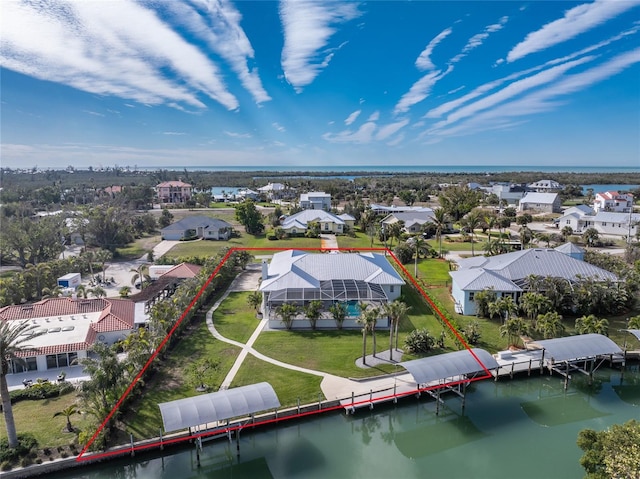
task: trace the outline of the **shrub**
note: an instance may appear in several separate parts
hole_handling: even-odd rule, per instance
[[[67,382],[58,383],[46,382],[38,382],[27,388],[11,391],[10,396],[13,404],[23,400],[38,400],[61,396],[71,392],[74,390],[74,386]]]
[[[435,338],[430,334],[426,328],[414,330],[406,337],[404,344],[408,351],[415,354],[420,353],[426,353],[433,349],[436,342]]]
[[[21,468],[22,467],[26,467],[32,464],[33,463],[31,458],[27,456],[24,456],[20,461]]]
[[[8,438],[5,437],[0,440],[0,463],[7,462],[11,464],[18,461],[19,458],[28,457],[29,453],[38,446],[38,442],[33,435],[26,433],[18,434],[18,445],[15,449],[10,449],[8,443]]]
[[[12,465],[11,462],[7,461],[2,461],[4,462],[0,463],[0,471],[7,472],[5,471],[9,471],[12,469]]]

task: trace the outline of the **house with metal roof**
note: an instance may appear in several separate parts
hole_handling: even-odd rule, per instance
[[[542,179],[528,185],[528,189],[541,193],[558,192],[562,190],[563,186],[554,180],[548,179]]]
[[[618,281],[617,276],[610,272],[575,258],[556,249],[543,249],[535,248],[490,257],[478,256],[461,260],[458,264],[458,270],[449,273],[452,279],[452,293],[457,313],[468,315],[476,315],[476,305],[474,299],[476,293],[488,289],[494,290],[498,297],[510,296],[517,302],[522,294],[528,290],[527,278],[532,275],[544,277],[564,278],[572,284],[581,278],[592,278],[603,281]]]
[[[376,253],[335,253],[331,254],[311,253],[295,250],[288,250],[274,254],[270,263],[263,262],[262,281],[259,289],[263,295],[263,314],[269,321],[269,327],[284,328],[276,310],[285,303],[297,305],[300,310],[311,301],[318,300],[322,302],[323,317],[317,323],[318,328],[335,328],[336,324],[328,310],[334,303],[342,303],[347,310],[347,318],[344,323],[344,327],[359,327],[355,321],[360,315],[359,304],[366,303],[380,305],[397,299],[401,293],[401,286],[406,283],[384,255]],[[310,327],[307,319],[301,314],[294,323],[294,327]],[[388,327],[388,318],[381,318],[377,327]]]
[[[578,205],[580,206],[567,209],[562,217],[555,220],[557,227],[561,229],[566,226],[570,226],[574,232],[580,234],[590,228],[594,228],[599,234],[633,237],[639,232],[640,214],[636,213],[626,212],[627,213],[605,211],[601,210],[596,213],[590,208],[583,205]]]
[[[233,230],[233,226],[224,220],[203,216],[188,216],[162,229],[161,234],[163,240],[181,240],[198,237],[198,238],[216,240],[228,240]]]
[[[107,298],[85,299],[74,299],[67,297],[46,299],[32,304],[11,305],[0,309],[0,321],[6,321],[17,326],[25,321],[38,327],[33,331],[44,333],[25,342],[33,349],[17,354],[25,360],[24,364],[10,364],[9,370],[13,373],[20,373],[26,371],[44,371],[71,366],[79,360],[87,357],[87,351],[96,341],[111,344],[128,336],[134,328],[135,320],[135,303],[130,300]]]
[[[404,212],[397,212],[391,213],[382,219],[381,224],[383,227],[402,221],[404,225],[403,229],[408,233],[412,234],[420,232],[424,224],[433,222],[434,218],[434,212],[429,208],[424,208],[420,210]]]
[[[518,209],[522,212],[528,211],[546,213],[557,213],[561,212],[562,201],[557,193],[549,193],[529,192],[523,196],[519,203]]]
[[[350,228],[354,228],[355,219],[349,215],[343,215],[339,216],[321,209],[307,209],[294,214],[281,220],[281,227],[288,235],[303,235],[307,231],[309,223],[316,222],[320,225],[320,233],[339,234],[343,234]]]

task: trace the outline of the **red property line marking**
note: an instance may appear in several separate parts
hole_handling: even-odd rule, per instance
[[[190,311],[193,306],[231,255],[237,251],[285,251],[292,248],[260,247],[250,247],[244,248],[236,247],[230,249],[203,285],[168,333],[127,388],[76,458],[76,462],[99,459],[157,447],[163,445],[173,444],[186,441],[199,437],[206,437],[221,434],[248,426],[238,426],[210,432],[197,434],[187,437],[169,439],[131,447],[125,447],[114,450],[83,457],[87,451],[130,393],[151,364]],[[492,377],[491,373],[479,359],[459,333],[452,325],[414,278],[388,248],[375,248],[294,248],[293,249],[305,251],[351,251],[384,252],[393,258],[396,263],[428,303],[432,309],[444,322],[483,369],[486,375],[474,378],[445,383],[449,386],[455,385],[465,382],[472,382],[487,379]],[[252,423],[250,427],[269,424],[296,418],[304,417],[348,407],[348,406],[339,405],[319,410],[305,412],[281,418],[275,418],[263,421]],[[353,403],[354,406],[365,405],[395,398],[399,398],[425,391],[435,389],[443,385],[437,385],[402,393],[379,397],[372,401],[367,399]]]

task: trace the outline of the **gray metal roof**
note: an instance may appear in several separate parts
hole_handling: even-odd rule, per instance
[[[488,257],[475,257],[459,261],[459,270],[477,267],[492,271],[503,277],[512,281],[517,281],[525,278],[530,275],[545,277],[549,276],[564,278],[570,281],[574,281],[581,277],[592,277],[601,280],[608,280],[617,281],[618,279],[615,274],[580,260],[573,258],[554,249],[534,248]]]
[[[640,329],[628,329],[624,331],[626,331],[633,335],[639,340],[640,340]]]
[[[280,403],[276,394],[271,385],[265,382],[255,384],[188,398],[158,404],[162,417],[165,432],[170,432],[237,417],[245,416],[254,413],[280,407]]]
[[[456,271],[451,272],[450,275],[455,282],[462,290],[469,291],[479,291],[492,288],[496,291],[507,292],[518,292],[523,290],[508,279],[502,277],[494,272],[475,268]]]
[[[555,250],[565,254],[574,254],[578,253],[582,254],[586,251],[585,250],[579,246],[571,242],[567,242],[562,245],[555,248],[554,247]]]
[[[368,283],[384,285],[401,285],[406,284],[384,255],[374,253],[349,253],[331,254],[307,253],[296,250],[289,250],[274,254],[268,269],[268,277],[263,279],[260,287],[260,291],[274,291],[292,288],[319,288],[322,281],[337,280],[347,280],[364,281]]]
[[[489,353],[482,349],[474,348],[469,351],[467,350],[453,352],[400,363],[399,364],[409,371],[414,378],[417,384],[425,384],[435,381],[440,381],[462,375],[468,375],[478,373],[488,369],[497,369],[499,365],[494,357]]]
[[[545,358],[550,359],[552,358],[554,362],[591,358],[598,356],[624,353],[616,343],[606,336],[598,334],[585,334],[580,335],[536,341],[534,344],[545,349]]]
[[[306,228],[309,222],[344,224],[344,221],[338,216],[326,211],[318,209],[306,209],[308,210],[303,210],[290,216],[285,218],[282,222],[282,227],[285,229],[290,229],[292,225],[302,225]]]
[[[181,219],[162,229],[161,231],[176,231],[174,230],[183,231],[189,229],[193,229],[201,227],[217,229],[232,228],[232,225],[225,221],[220,219],[203,216],[197,215],[199,216],[192,216]]]
[[[529,192],[520,200],[520,204],[527,203],[547,204],[551,204],[555,202],[558,197],[558,193],[547,193]]]

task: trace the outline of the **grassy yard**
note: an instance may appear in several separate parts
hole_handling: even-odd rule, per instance
[[[384,248],[384,244],[376,239],[375,237],[373,243],[373,247],[371,244],[371,240],[370,236],[365,233],[361,232],[356,232],[354,237],[346,235],[337,235],[336,237],[339,247],[345,249],[352,249],[356,250],[360,248]]]
[[[213,314],[213,319],[216,329],[225,337],[242,343],[246,343],[260,322],[256,317],[256,311],[248,303],[249,292],[235,292],[230,294],[220,306]]]
[[[173,247],[165,256],[169,258],[175,258],[187,256],[212,256],[218,253],[225,248],[280,248],[284,249],[305,248],[320,248],[321,244],[319,238],[288,238],[280,240],[271,241],[267,239],[266,235],[252,235],[242,232],[239,237],[234,237],[227,241],[196,241],[182,242]],[[271,251],[265,250],[264,252],[254,251],[253,254],[269,254]]]
[[[160,369],[147,383],[140,401],[126,411],[123,420],[126,430],[132,432],[137,439],[157,436],[162,423],[157,403],[193,396],[197,394],[193,386],[188,384],[184,371],[185,366],[201,358],[214,358],[220,361],[214,379],[214,384],[219,385],[223,380],[233,364],[239,353],[239,348],[216,340],[211,336],[203,316],[199,315],[192,325],[187,333],[170,353]]]
[[[13,405],[13,412],[18,432],[32,433],[38,441],[39,447],[53,447],[72,444],[76,441],[77,434],[65,432],[66,420],[64,416],[53,417],[55,413],[60,411],[77,402],[77,393],[70,393],[59,397],[36,401],[28,400],[21,401]],[[73,414],[70,419],[73,426],[77,432],[86,428],[91,424],[91,418],[84,414]],[[0,420],[0,426],[6,435],[6,430],[3,414]]]
[[[290,370],[276,366],[258,359],[251,355],[248,355],[230,387],[235,387],[252,384],[261,381],[268,381],[275,391],[283,408],[297,405],[298,397],[302,404],[317,401],[319,396],[324,399],[320,386],[322,379],[321,377]]]
[[[155,235],[147,235],[134,241],[134,242],[123,248],[117,248],[116,253],[116,259],[126,261],[137,259],[150,252],[153,248],[155,246],[161,242],[161,236],[157,234]]]

